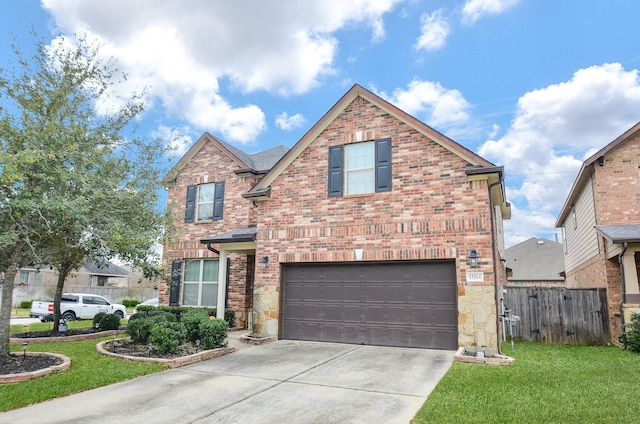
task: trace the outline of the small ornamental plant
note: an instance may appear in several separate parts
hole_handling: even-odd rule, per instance
[[[631,316],[631,321],[623,326],[624,331],[621,336],[621,340],[629,350],[633,352],[640,353],[640,314],[634,312]]]

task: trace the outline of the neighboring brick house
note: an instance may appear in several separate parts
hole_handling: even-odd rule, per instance
[[[546,239],[533,237],[506,249],[505,251],[507,272],[507,280],[509,286],[535,287],[551,287],[564,286],[565,279],[564,274],[563,245],[559,243]]]
[[[562,228],[567,287],[605,287],[607,291],[611,336],[615,339],[621,332],[621,325],[628,321],[632,312],[640,312],[640,292],[638,284],[640,244],[640,122],[586,160],[581,168],[555,225]]]
[[[189,152],[167,180],[175,181],[169,190],[169,199],[176,204],[176,216],[185,215],[188,185],[225,180],[223,220],[180,224],[175,244],[165,250],[165,264],[181,258],[217,258],[209,249],[218,251],[221,262],[232,257],[230,269],[218,267],[218,282],[230,275],[229,299],[235,298],[233,283],[247,280],[245,305],[251,305],[251,329],[255,334],[291,339],[445,349],[463,346],[492,354],[499,350],[496,287],[506,284],[502,220],[510,218],[510,206],[505,197],[503,170],[356,84],[263,176],[239,171],[247,166],[230,159],[221,142],[215,140]],[[185,285],[179,263],[175,261],[174,283]],[[218,286],[218,315],[225,298],[224,286]],[[175,294],[175,299],[183,305],[184,294]],[[205,172],[212,175],[208,181],[199,180]],[[228,190],[234,180],[235,191]],[[250,277],[242,276],[245,267]]]

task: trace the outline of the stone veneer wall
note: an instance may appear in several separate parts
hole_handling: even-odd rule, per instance
[[[370,103],[357,97],[272,184],[271,199],[259,203],[256,257],[269,256],[269,266],[265,269],[256,269],[254,305],[254,332],[267,336],[277,336],[279,327],[281,263],[330,262],[344,262],[355,261],[354,249],[363,249],[363,261],[436,260],[455,260],[458,287],[459,339],[461,345],[472,346],[480,345],[496,351],[498,342],[495,299],[491,220],[487,181],[469,181],[463,169],[470,164]],[[390,137],[392,141],[393,185],[391,192],[335,197],[327,196],[328,146],[354,142],[358,131],[368,140]],[[479,268],[469,269],[467,259],[471,249],[476,249],[480,258]],[[466,282],[466,271],[484,272],[484,282]]]

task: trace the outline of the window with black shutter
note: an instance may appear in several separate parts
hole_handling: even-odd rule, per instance
[[[187,188],[187,195],[185,211],[185,223],[191,223],[197,220],[198,221],[219,220],[223,218],[224,200],[224,181],[209,183],[197,185],[189,185]]]
[[[329,196],[337,196],[391,191],[392,185],[391,139],[387,138],[373,141],[334,146],[329,147],[328,192]]]

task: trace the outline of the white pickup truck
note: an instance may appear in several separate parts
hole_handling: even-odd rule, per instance
[[[76,293],[64,293],[61,298],[60,308],[61,312],[61,319],[68,321],[72,321],[78,319],[93,319],[95,315],[101,312],[115,314],[122,318],[126,318],[126,309],[124,305],[112,303],[100,295]],[[38,318],[43,322],[52,321],[53,317],[54,301],[33,301],[29,316],[32,318]]]

